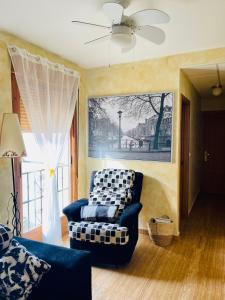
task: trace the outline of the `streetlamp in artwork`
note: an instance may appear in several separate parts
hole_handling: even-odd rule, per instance
[[[121,130],[121,121],[122,113],[124,112],[121,111],[116,112],[118,113],[119,119],[119,138],[118,149],[121,149],[121,137],[122,139]]]

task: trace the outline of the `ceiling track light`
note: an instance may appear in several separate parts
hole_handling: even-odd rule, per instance
[[[218,81],[216,85],[212,86],[212,95],[217,97],[221,95],[223,91],[223,87],[221,83],[221,80],[219,71],[219,67],[220,66],[216,65],[217,71],[217,77]]]

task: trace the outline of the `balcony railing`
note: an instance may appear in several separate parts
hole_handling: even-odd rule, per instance
[[[42,168],[38,170],[22,172],[23,199],[23,232],[27,232],[41,225],[42,223],[42,210],[44,194],[45,174],[45,169]],[[69,185],[70,187],[69,174],[69,165],[61,164],[57,169],[57,174],[56,172],[57,180],[57,188],[59,203],[60,214],[62,213],[62,209],[67,205],[69,201],[70,194]],[[26,164],[30,162],[25,162],[22,164]]]

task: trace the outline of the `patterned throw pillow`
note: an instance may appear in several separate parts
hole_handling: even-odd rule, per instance
[[[107,205],[116,205],[122,208],[127,204],[131,202],[132,198],[132,193],[130,189],[115,189],[117,188],[112,189],[98,188],[94,188],[92,192],[90,192],[89,203],[91,205],[100,205],[98,204]]]
[[[110,205],[114,205],[118,207],[118,212],[116,217],[119,217],[123,211],[126,206],[126,205],[130,203],[132,199],[132,193],[131,189],[116,189],[118,188],[110,189],[106,188],[102,187],[103,188],[94,188],[92,192],[90,192],[89,203],[89,205],[106,205],[106,206]]]
[[[80,216],[81,216],[81,220],[88,221],[108,222],[110,222],[112,223],[116,221],[117,215],[118,207],[114,205],[108,206],[110,205],[87,205],[81,207],[81,211]]]
[[[26,248],[13,239],[8,249],[4,255],[0,259],[0,294],[4,299],[11,300],[25,300],[29,296],[32,291],[32,288],[36,286],[40,281],[43,275],[50,270],[51,266],[49,264],[28,252]]]
[[[2,224],[0,224],[0,255],[3,250],[7,249],[13,237],[13,233],[12,232],[9,228]]]

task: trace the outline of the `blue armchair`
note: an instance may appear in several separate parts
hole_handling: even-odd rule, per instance
[[[130,202],[126,204],[115,223],[110,225],[112,228],[116,230],[115,238],[120,234],[120,243],[110,243],[110,240],[106,238],[105,243],[100,240],[96,242],[92,240],[79,240],[78,238],[79,232],[73,235],[73,227],[82,223],[81,216],[81,207],[89,204],[89,199],[81,199],[72,203],[63,210],[64,213],[67,217],[69,222],[70,238],[70,248],[91,251],[92,265],[120,265],[128,263],[131,259],[133,253],[138,239],[138,215],[142,208],[140,201],[141,192],[142,188],[143,174],[138,172],[133,171],[135,175],[132,187],[130,189],[132,197]],[[97,171],[94,171],[91,176],[90,189],[90,193],[94,191]],[[96,225],[102,224],[107,227],[107,223],[99,223],[89,222],[96,228],[100,227]],[[103,228],[107,233],[108,228]],[[95,229],[95,235],[96,233],[98,229]],[[80,228],[81,233],[83,228]],[[108,235],[111,235],[110,230]]]

